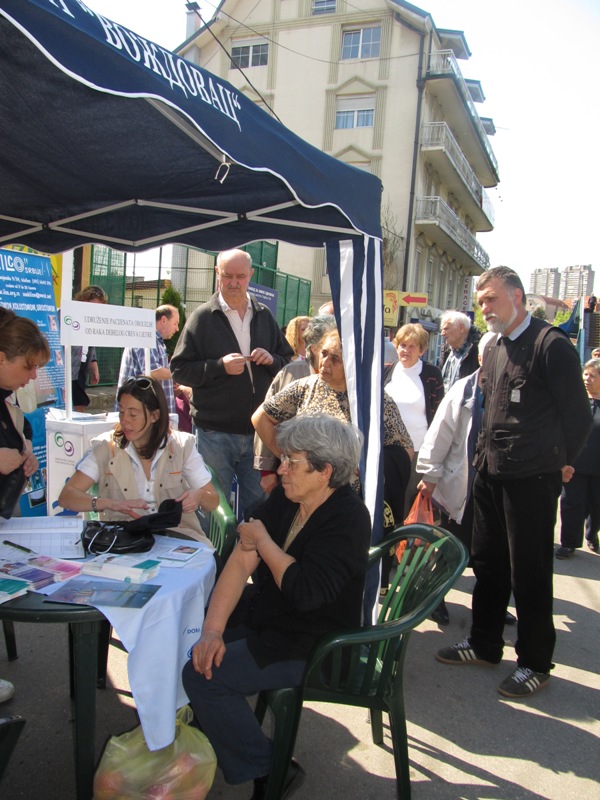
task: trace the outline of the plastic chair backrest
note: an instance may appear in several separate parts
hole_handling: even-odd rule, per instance
[[[408,634],[431,613],[464,570],[468,560],[468,553],[460,541],[443,529],[430,525],[414,524],[398,528],[378,547],[379,557],[392,545],[406,542],[393,580],[382,605],[376,625],[327,637],[320,642],[308,666],[305,687],[305,697],[312,699],[331,699],[332,694],[342,695],[335,702],[360,703],[359,698],[381,696],[391,691],[391,685],[398,671],[402,669],[401,659]]]
[[[208,537],[215,548],[224,563],[229,556],[235,545],[237,532],[237,521],[235,516],[221,489],[218,479],[212,469],[208,467],[212,477],[212,482],[219,496],[219,505],[214,511],[210,512],[209,523]]]

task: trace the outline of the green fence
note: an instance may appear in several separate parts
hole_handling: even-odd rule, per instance
[[[139,267],[136,256],[116,251],[104,246],[92,246],[90,283],[101,286],[106,292],[111,304],[154,309],[159,305],[165,289],[172,285],[180,294],[187,316],[200,304],[208,300],[215,290],[215,278],[214,267],[217,253],[175,246],[171,266],[163,266],[162,249],[158,250],[157,264]],[[276,318],[279,325],[283,327],[295,316],[308,315],[310,307],[311,281],[277,270],[278,243],[258,242],[241,248],[250,253],[254,267],[253,283],[278,291]],[[117,383],[122,351],[120,348],[97,348],[97,354],[101,385],[113,385]]]

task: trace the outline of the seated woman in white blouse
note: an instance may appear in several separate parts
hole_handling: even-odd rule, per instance
[[[64,508],[79,512],[98,511],[100,519],[112,521],[136,518],[157,511],[163,499],[174,499],[182,502],[183,513],[180,525],[176,530],[200,541],[206,540],[195,513],[198,507],[210,512],[218,506],[219,497],[211,482],[211,476],[195,446],[195,438],[192,434],[171,430],[166,398],[159,382],[150,377],[140,376],[127,380],[117,391],[119,421],[114,430],[92,439],[92,449],[81,461],[59,495],[58,502]],[[88,492],[97,482],[99,495],[93,498]]]

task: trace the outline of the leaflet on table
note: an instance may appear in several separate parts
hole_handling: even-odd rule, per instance
[[[138,555],[119,555],[108,553],[104,553],[84,562],[81,568],[82,573],[93,576],[137,583],[142,583],[154,577],[160,571],[160,562],[155,559],[149,558],[148,554]]]
[[[0,577],[0,604],[26,593],[31,586],[29,581],[18,578]]]
[[[160,585],[148,584],[136,584],[130,581],[116,581],[90,580],[81,576],[70,580],[47,597],[44,602],[76,604],[99,606],[113,606],[125,608],[140,608],[145,605],[160,588]]]
[[[186,566],[191,561],[193,567],[193,559],[200,553],[206,554],[214,552],[205,543],[192,540],[178,540],[171,537],[161,536],[156,537],[155,543],[148,555],[153,558],[159,560],[164,567],[177,568]]]
[[[40,553],[57,558],[75,559],[83,558],[85,554],[81,542],[81,537],[84,520],[73,517],[55,516],[51,517],[14,517],[8,520],[0,520],[0,558],[12,558],[14,553],[7,550],[7,546],[1,543],[5,540],[9,540],[36,553]]]
[[[35,553],[16,555],[19,551],[12,547],[13,558],[0,558],[0,572],[15,577],[23,578],[30,581],[35,585],[31,588],[40,588],[50,583],[63,581],[74,577],[80,573],[81,569],[80,564],[53,558],[53,557]]]

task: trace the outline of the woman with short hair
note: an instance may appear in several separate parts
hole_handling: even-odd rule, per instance
[[[282,480],[250,520],[239,525],[240,541],[227,562],[211,596],[201,636],[183,673],[183,683],[199,723],[211,743],[227,783],[238,784],[254,779],[253,800],[264,799],[272,755],[272,742],[262,731],[247,698],[263,690],[300,685],[307,660],[319,639],[330,632],[360,626],[371,527],[368,509],[348,484],[359,463],[362,436],[354,427],[325,414],[299,415],[277,427],[277,446],[282,459],[278,471]],[[290,765],[287,782],[288,791],[299,786],[305,774],[294,760]]]

